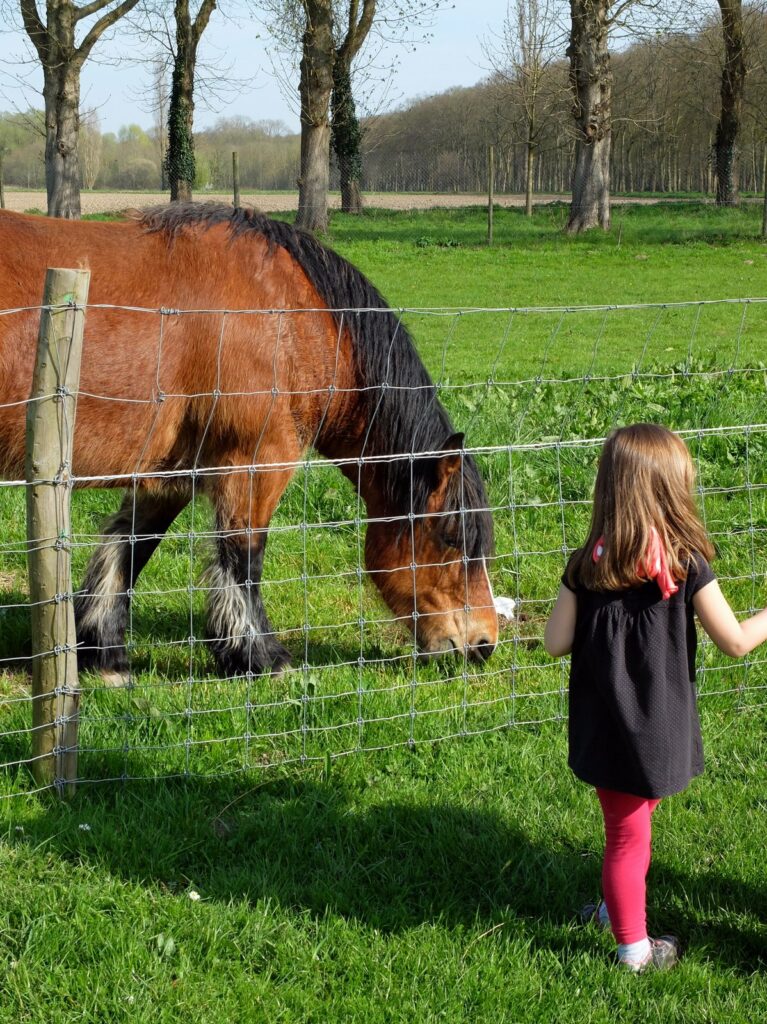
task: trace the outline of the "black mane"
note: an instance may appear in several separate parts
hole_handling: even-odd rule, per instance
[[[406,327],[367,278],[349,262],[305,232],[249,208],[235,208],[213,203],[188,203],[143,211],[141,223],[148,232],[162,231],[172,238],[186,227],[228,224],[233,237],[253,231],[264,237],[271,247],[281,247],[297,262],[340,324],[348,330],[354,346],[359,377],[364,387],[360,400],[366,403],[369,428],[363,455],[405,454],[439,450],[455,431]],[[480,514],[461,516],[464,553],[474,560],[489,554],[492,547],[492,523],[483,482],[472,456],[463,455],[463,474],[453,474],[444,511],[475,510]],[[383,464],[385,498],[391,509],[402,509],[403,498],[410,495],[414,515],[424,514],[434,483],[434,459],[399,459]]]

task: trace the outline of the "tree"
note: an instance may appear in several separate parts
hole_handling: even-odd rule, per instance
[[[608,42],[610,31],[617,27],[626,28],[626,19],[634,15],[639,18],[644,10],[654,12],[661,6],[662,0],[570,0],[571,22],[570,40],[567,52],[570,64],[570,83],[573,100],[575,155],[572,179],[572,199],[567,231],[575,233],[598,226],[608,231],[610,224],[610,168],[612,129],[612,93],[613,79]],[[678,0],[667,0],[665,16],[669,23],[674,23],[677,4],[680,10],[689,9],[689,3],[678,4]]]
[[[191,14],[189,0],[175,0],[174,9],[176,39],[168,117],[168,145],[165,164],[170,187],[171,201],[187,201],[191,199],[195,178],[195,164],[193,130],[195,70],[200,39],[216,6],[216,0],[202,0],[195,17]]]
[[[344,6],[349,8],[345,34],[335,50],[333,68],[333,88],[331,96],[331,134],[333,150],[339,165],[341,193],[341,207],[344,212],[359,213],[362,207],[360,180],[362,167],[361,154],[361,131],[352,89],[352,64],[369,33],[376,11],[376,0],[362,0],[361,11],[359,0],[346,0]]]
[[[734,206],[739,204],[739,182],[737,152],[737,144],[741,121],[746,72],[743,24],[743,14],[741,0],[718,0],[721,12],[724,49],[721,83],[721,109],[715,137],[716,201],[718,206]]]
[[[304,16],[299,88],[301,133],[301,147],[298,206],[296,225],[306,230],[324,232],[328,226],[327,197],[329,182],[329,155],[330,135],[329,108],[333,85],[333,66],[335,55],[332,0],[301,0]]]
[[[102,147],[102,138],[98,114],[93,110],[81,117],[79,150],[82,175],[82,185],[87,189],[93,189],[99,173],[100,167]]]
[[[559,106],[559,90],[553,87],[556,81],[550,70],[558,55],[556,46],[560,33],[554,3],[550,0],[510,0],[498,45],[486,44],[485,50],[503,93],[502,102],[514,135],[521,140],[525,148],[525,191],[527,216],[532,216],[536,152],[540,147],[550,119]]]
[[[46,14],[47,22],[43,22],[37,8],[36,0],[19,0],[25,30],[37,53],[43,69],[46,138],[45,159],[48,216],[80,218],[80,171],[78,150],[80,83],[81,70],[96,43],[105,31],[136,6],[139,0],[92,0],[79,7],[70,0],[48,0]],[[104,12],[86,31],[83,39],[77,44],[76,35],[80,22],[89,20],[100,12]]]
[[[351,211],[360,209],[359,196],[362,129],[358,119],[352,86],[354,63],[372,30],[378,31],[382,47],[386,43],[409,43],[409,28],[428,26],[430,18],[447,0],[412,0],[404,6],[399,0],[251,0],[254,7],[265,13],[265,25],[276,43],[273,68],[285,91],[290,92],[296,85],[291,69],[296,51],[300,51],[299,76],[299,100],[302,142],[297,225],[310,230],[325,230],[327,226],[327,196],[331,139],[338,161],[341,178],[343,208]]]
[[[573,117],[575,125],[575,156],[572,180],[572,199],[567,231],[575,233],[598,226],[608,231],[610,224],[610,164],[612,75],[608,43],[610,0],[570,0],[571,14],[570,42],[567,51],[570,63],[570,82],[573,98]]]

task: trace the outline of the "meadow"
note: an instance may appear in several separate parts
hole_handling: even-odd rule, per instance
[[[211,529],[204,506],[185,513],[140,583],[130,627],[134,686],[117,692],[84,677],[81,770],[84,780],[113,779],[62,804],[33,795],[24,767],[2,775],[0,811],[0,1021],[211,1021],[215,1019],[307,1021],[637,1021],[651,1014],[688,1022],[756,1020],[767,1013],[767,892],[760,838],[767,791],[764,654],[734,664],[703,644],[700,677],[708,773],[659,812],[650,923],[680,935],[689,954],[669,976],[625,978],[610,965],[608,940],[577,924],[577,908],[598,890],[600,822],[593,796],[566,771],[566,665],[546,659],[539,640],[566,554],[584,533],[599,439],[616,423],[653,418],[685,432],[698,467],[701,508],[718,550],[717,572],[740,612],[763,605],[766,456],[764,344],[767,304],[703,302],[764,297],[767,250],[758,237],[761,210],[665,205],[616,209],[610,235],[563,236],[564,206],[541,208],[530,223],[519,211],[496,210],[494,246],[486,247],[482,211],[368,212],[359,219],[333,214],[328,242],[370,277],[405,320],[468,447],[477,451],[494,510],[497,554],[490,568],[495,592],[516,598],[520,617],[503,625],[500,648],[485,668],[454,662],[418,664],[408,640],[357,572],[365,510],[334,468],[317,464],[298,474],[276,515],[264,572],[266,605],[298,667],[280,680],[220,681],[201,642],[204,595],[195,584],[206,547],[189,535]],[[0,496],[0,658],[16,658],[28,645],[22,492]],[[0,680],[0,761],[25,757],[28,676],[12,661]],[[77,577],[116,495],[98,492],[74,497]]]

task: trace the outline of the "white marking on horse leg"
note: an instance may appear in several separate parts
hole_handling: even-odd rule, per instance
[[[209,566],[205,573],[203,581],[208,590],[208,631],[222,649],[231,651],[242,645],[244,640],[255,632],[247,600],[243,589],[238,583],[233,572],[216,561]]]
[[[87,592],[83,598],[79,620],[80,628],[101,635],[113,621],[117,605],[126,599],[125,590],[126,586],[122,565],[122,541],[105,541],[92,557],[87,574]]]

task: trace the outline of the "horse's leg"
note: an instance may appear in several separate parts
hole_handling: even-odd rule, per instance
[[[217,528],[216,557],[206,573],[206,585],[208,589],[208,639],[219,669],[224,674],[258,674],[266,670],[276,673],[291,662],[291,655],[278,640],[266,614],[261,594],[261,579],[269,520],[294,470],[280,469],[222,475],[215,480],[211,489],[211,496],[215,507]]]
[[[189,494],[183,490],[173,489],[148,491],[140,487],[126,492],[119,510],[105,525],[101,542],[89,561],[82,589],[75,597],[75,607],[79,669],[100,671],[108,681],[119,682],[126,680],[129,665],[125,642],[125,634],[129,619],[130,593],[139,575],[170,525],[189,501]]]

